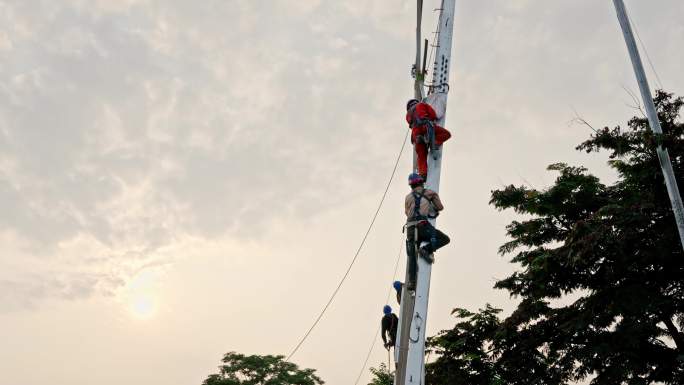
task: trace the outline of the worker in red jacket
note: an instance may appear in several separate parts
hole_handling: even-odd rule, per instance
[[[435,147],[439,147],[451,137],[451,133],[443,127],[436,125],[437,118],[436,113],[429,104],[412,99],[407,102],[407,110],[406,119],[412,131],[411,138],[417,157],[418,173],[427,179],[428,166],[427,165],[427,156],[430,144],[429,131],[429,126],[434,127],[434,143]]]

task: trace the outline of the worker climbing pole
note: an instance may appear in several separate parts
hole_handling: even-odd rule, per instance
[[[428,166],[427,161],[428,151],[432,154],[434,159],[438,155],[439,150],[444,142],[451,138],[451,133],[443,127],[436,124],[437,118],[436,112],[432,106],[426,102],[421,102],[416,99],[410,99],[407,104],[407,110],[406,119],[411,129],[411,141],[414,146],[418,173],[425,179],[427,179]]]
[[[407,225],[414,234],[407,234],[407,240],[413,239],[412,243],[407,242],[407,272],[405,290],[401,290],[399,325],[395,350],[396,369],[394,385],[425,384],[425,336],[429,293],[433,256],[434,251],[449,242],[449,238],[435,229],[436,213],[440,210],[441,204],[427,199],[425,194],[437,196],[439,190],[442,154],[441,144],[452,136],[444,128],[447,99],[449,88],[449,75],[455,7],[455,0],[442,0],[439,10],[439,20],[435,47],[435,57],[431,81],[427,86],[429,95],[425,96],[426,58],[424,53],[421,68],[421,38],[422,0],[417,0],[418,10],[416,40],[416,59],[412,72],[415,78],[414,91],[414,99],[407,104],[407,121],[411,127],[414,146],[414,173],[408,178],[413,190],[406,199]],[[417,227],[418,222],[429,225],[422,228]],[[412,261],[411,254],[413,252],[415,265],[411,266]],[[423,258],[417,258],[422,252]]]
[[[392,312],[392,308],[388,305],[385,305],[383,309],[383,317],[381,320],[381,335],[383,342],[385,348],[389,350],[389,348],[395,346],[397,330],[398,326],[398,317]]]
[[[434,191],[424,187],[425,182],[423,177],[416,173],[411,173],[408,180],[411,191],[405,198],[405,211],[407,218],[405,229],[407,239],[406,246],[408,259],[407,290],[414,292],[416,287],[417,261],[419,256],[426,260],[430,264],[434,262],[433,253],[450,242],[449,237],[437,229],[430,223],[428,219],[435,219],[444,207],[438,194]]]

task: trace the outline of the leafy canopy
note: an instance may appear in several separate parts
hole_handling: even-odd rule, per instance
[[[371,367],[370,370],[372,377],[371,382],[367,385],[393,385],[394,377],[393,373],[390,373],[387,367],[384,363],[381,363],[378,368]]]
[[[438,357],[426,366],[427,382],[432,384],[519,385],[565,385],[588,379],[595,385],[684,384],[684,257],[656,152],[658,142],[668,148],[679,187],[684,188],[684,125],[678,119],[683,100],[658,91],[655,100],[664,135],[653,135],[644,117],[631,118],[626,129],[619,127],[600,129],[576,149],[588,152],[608,151],[609,165],[617,171],[618,179],[612,184],[603,183],[585,168],[559,163],[547,167],[558,175],[553,185],[543,190],[511,185],[492,192],[491,204],[500,210],[511,209],[524,217],[506,226],[510,241],[501,246],[500,254],[512,255],[511,262],[518,266],[517,271],[496,283],[495,288],[506,290],[520,301],[514,312],[504,320],[499,319],[499,310],[489,306],[475,313],[455,308],[457,321],[453,329],[444,331],[429,339],[429,348]]]
[[[315,370],[311,369],[299,369],[295,364],[284,361],[284,356],[278,356],[268,355],[264,356],[256,355],[252,355],[248,356],[233,352],[228,352],[222,359],[223,365],[219,366],[220,372],[209,376],[203,383],[203,385],[319,385],[324,383],[320,378],[315,375]]]
[[[684,125],[677,120],[683,101],[667,93],[658,92],[655,101],[664,133],[661,137],[650,132],[646,118],[636,117],[629,121],[627,130],[618,127],[599,130],[577,148],[586,152],[609,151],[609,165],[618,172],[619,180],[608,186],[582,168],[559,163],[548,168],[559,174],[553,186],[542,191],[522,186],[511,186],[492,192],[491,202],[497,209],[512,209],[530,219],[512,222],[506,229],[512,240],[500,248],[501,254],[514,254],[511,261],[521,268],[495,285],[522,299],[517,309],[505,322],[497,345],[501,358],[532,347],[548,365],[549,383],[581,380],[593,374],[592,384],[684,384],[684,337],[681,332],[684,318],[684,257],[655,149],[657,143],[662,143],[669,151],[679,186],[684,187]]]
[[[499,376],[500,369],[497,362],[497,357],[493,352],[493,345],[500,323],[498,316],[502,309],[496,309],[487,304],[485,309],[481,309],[478,313],[472,313],[465,309],[458,308],[451,311],[459,320],[453,329],[442,331],[435,336],[428,339],[428,352],[436,354],[438,359],[426,365],[426,382],[430,384],[477,385],[504,385]]]

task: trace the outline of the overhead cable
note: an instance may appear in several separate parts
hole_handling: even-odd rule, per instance
[[[368,362],[373,350],[379,334],[381,328],[377,328],[364,362],[355,382],[355,385],[358,385],[358,383],[361,378],[363,373],[366,368]],[[392,276],[391,281],[395,280],[398,268],[401,255],[402,254],[404,241],[402,236],[402,238],[394,269]],[[387,297],[384,303],[388,303],[392,292],[392,287],[388,290]]]
[[[659,89],[664,90],[663,85],[652,61],[645,45],[640,37],[637,26],[634,20],[631,15],[627,14],[627,16],[634,30],[636,36],[643,50],[648,62],[650,67],[655,75],[656,81]]]
[[[386,197],[389,189],[394,178],[400,159],[405,147],[408,138],[409,132],[408,129],[398,154],[391,174],[381,198],[370,223],[350,263],[341,279],[324,307],[311,326],[285,360],[289,360],[298,350],[308,337],[310,334],[320,321],[331,304],[348,276],[360,253],[375,222]]]

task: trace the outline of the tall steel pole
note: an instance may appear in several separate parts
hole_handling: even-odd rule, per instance
[[[423,83],[424,79],[421,70],[421,47],[422,41],[421,37],[422,23],[422,16],[423,0],[417,0],[417,19],[416,26],[417,24],[416,33],[416,54],[414,66],[414,74],[415,78],[414,89],[414,95],[415,99],[421,100],[423,97]]]
[[[421,71],[421,65],[422,23],[423,0],[417,0],[417,9],[416,32],[416,50],[415,61],[413,65],[412,74],[414,77],[414,98],[418,100],[423,100],[424,76]],[[413,154],[413,159],[412,168],[415,170],[417,166],[417,160],[415,152]]]
[[[415,293],[411,294],[406,290],[402,290],[402,296],[399,328],[398,333],[398,349],[395,353],[397,367],[394,385],[425,385],[425,343],[428,307],[432,265],[428,263],[422,258],[416,256],[418,267]],[[433,82],[431,86],[434,92],[426,97],[425,101],[435,107],[438,117],[437,125],[444,126],[447,101],[453,31],[453,22],[455,11],[455,0],[442,0],[439,19],[439,30],[433,70]],[[440,183],[442,151],[428,154],[428,175],[426,187],[438,192]],[[432,224],[436,224],[434,219],[429,219]]]
[[[415,300],[415,296],[409,295],[408,291],[403,289],[402,294],[399,316],[399,323],[397,333],[397,341],[395,341],[394,358],[396,363],[395,378],[394,384],[405,384],[406,365],[408,354],[408,332],[410,329]],[[423,0],[416,0],[417,6],[416,35],[416,51],[412,74],[414,77],[414,98],[418,100],[423,100],[424,76],[421,68],[422,16]],[[415,151],[412,151],[413,156],[412,171],[415,171],[417,166],[417,157]],[[408,265],[409,261],[407,259],[406,277],[404,282],[408,282]]]
[[[638,84],[648,120],[651,130],[657,134],[663,134],[643,66],[627,14],[623,0],[613,0],[619,21],[629,53]],[[667,190],[670,199],[680,238],[680,243],[684,250],[684,209],[668,151],[659,142],[657,148],[657,153],[664,177]]]

